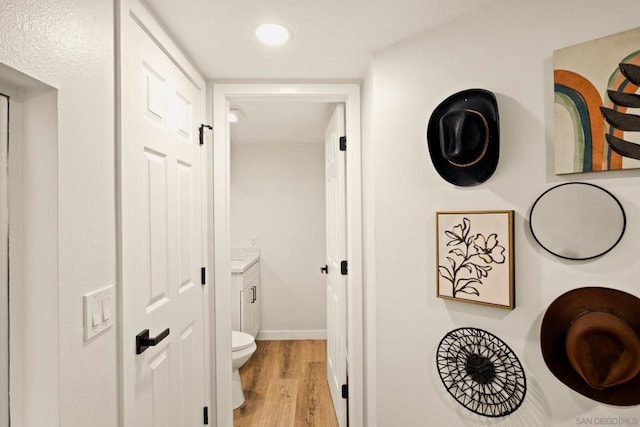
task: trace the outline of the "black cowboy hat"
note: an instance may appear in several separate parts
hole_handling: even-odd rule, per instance
[[[469,89],[457,93],[450,96],[437,106],[430,118],[427,131],[427,139],[430,155],[436,171],[447,181],[457,186],[471,186],[479,184],[487,180],[493,173],[497,167],[499,156],[499,122],[497,101],[493,93],[482,89]]]

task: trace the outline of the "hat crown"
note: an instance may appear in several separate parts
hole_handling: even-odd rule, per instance
[[[611,313],[600,311],[592,311],[577,316],[568,329],[565,341],[567,356],[574,369],[585,381],[592,388],[600,390],[629,382],[640,373],[640,340],[636,332],[626,321]]]
[[[468,109],[456,109],[448,112],[442,116],[440,120],[439,133],[440,147],[444,158],[452,164],[461,167],[465,167],[470,166],[482,159],[486,152],[489,141],[489,131],[487,122],[480,112]]]

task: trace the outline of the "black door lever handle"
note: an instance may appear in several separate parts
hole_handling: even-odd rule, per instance
[[[323,267],[321,267],[321,273],[328,274],[328,266],[326,265]]]
[[[170,333],[170,329],[168,328],[155,337],[150,338],[148,329],[143,330],[143,331],[136,335],[136,354],[140,354],[145,351],[148,347],[155,346],[168,336]]]

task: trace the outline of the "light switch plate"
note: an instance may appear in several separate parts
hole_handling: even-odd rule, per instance
[[[101,289],[84,295],[83,298],[84,324],[84,341],[88,341],[100,333],[113,325],[113,320],[114,286],[110,285]],[[105,316],[106,312],[109,314]]]

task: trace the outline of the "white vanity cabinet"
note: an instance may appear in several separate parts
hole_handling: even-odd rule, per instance
[[[260,305],[261,301],[260,288],[259,262],[257,258],[244,263],[238,262],[236,268],[232,268],[231,292],[232,294],[232,329],[237,330],[251,334],[255,339],[260,329]]]
[[[241,313],[241,331],[251,334],[255,339],[260,329],[260,309],[258,295],[258,285],[255,283],[244,288],[241,292],[241,305],[240,309]]]

